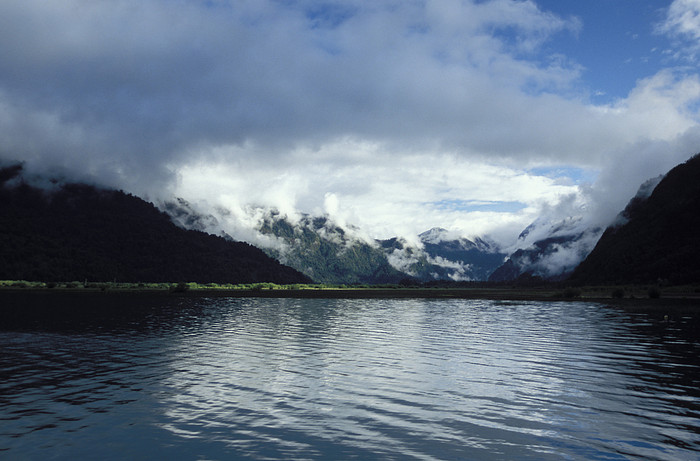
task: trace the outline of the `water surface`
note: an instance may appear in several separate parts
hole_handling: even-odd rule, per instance
[[[660,309],[637,312],[581,302],[561,303],[454,300],[359,300],[206,298],[130,295],[83,295],[79,296],[3,295],[0,324],[0,459],[134,458],[207,459],[615,459],[700,460],[700,338],[695,310]]]

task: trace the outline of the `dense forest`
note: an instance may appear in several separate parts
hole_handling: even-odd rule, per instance
[[[224,238],[175,226],[168,216],[146,201],[120,191],[99,189],[92,186],[77,184],[54,186],[51,191],[31,186],[21,180],[21,166],[0,168],[0,279],[59,281],[173,282],[180,281],[227,283],[273,282],[278,283],[306,283],[309,278],[267,256],[260,250],[246,243],[229,241]]]
[[[648,198],[634,198],[621,215],[621,223],[606,230],[591,253],[575,270],[570,280],[582,284],[665,283],[674,284],[697,283],[700,278],[700,155],[696,155],[685,163],[677,166],[667,173]]]

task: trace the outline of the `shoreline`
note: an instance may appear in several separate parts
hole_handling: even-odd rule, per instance
[[[106,289],[74,287],[68,288],[47,288],[2,286],[0,290],[0,298],[6,294],[20,294],[54,296],[60,297],[64,295],[137,296],[147,296],[239,298],[341,299],[433,299],[442,300],[459,299],[507,301],[572,302],[586,302],[625,307],[631,307],[694,306],[700,309],[700,293],[693,291],[682,291],[670,289],[657,298],[639,295],[644,287],[639,287],[628,296],[620,298],[611,296],[612,287],[584,287],[575,292],[553,288],[511,288],[507,287],[487,288],[304,288],[297,289],[287,288],[263,289],[212,289],[204,288],[177,290],[161,288],[121,287],[110,287]]]

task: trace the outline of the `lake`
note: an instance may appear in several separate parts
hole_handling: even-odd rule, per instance
[[[481,300],[379,299],[283,299],[217,298],[131,294],[0,294],[0,459],[247,459],[588,460],[699,460],[700,448],[700,309],[659,307],[635,310],[582,302],[512,302]]]

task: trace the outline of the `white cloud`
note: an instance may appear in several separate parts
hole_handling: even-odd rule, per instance
[[[459,155],[428,152],[406,156],[393,152],[384,152],[380,145],[366,145],[345,141],[338,145],[330,145],[310,153],[303,149],[292,152],[277,167],[285,172],[283,180],[267,169],[265,158],[240,160],[233,167],[225,161],[213,164],[208,161],[181,168],[178,172],[179,184],[169,192],[193,201],[204,198],[212,207],[223,207],[247,214],[246,204],[277,208],[284,214],[291,214],[296,210],[327,214],[340,224],[354,224],[365,230],[368,238],[389,238],[397,235],[416,241],[417,234],[438,225],[472,236],[494,233],[500,238],[511,238],[533,219],[541,207],[548,204],[553,206],[564,196],[577,193],[577,186],[561,184],[556,178],[531,175],[525,171],[463,158]],[[503,213],[459,206],[455,208],[436,206],[439,202],[452,200],[456,197],[463,197],[475,202],[522,202],[522,210],[515,213]],[[363,152],[355,158],[339,162],[337,152]],[[504,225],[510,229],[505,232],[501,229]]]
[[[386,1],[215,2],[148,0],[111,2],[4,0],[0,8],[0,158],[24,160],[33,170],[62,170],[154,198],[175,193],[207,208],[224,207],[232,212],[221,220],[242,239],[260,216],[258,207],[274,207],[293,218],[300,212],[326,212],[340,221],[359,225],[373,237],[412,236],[436,225],[471,235],[491,232],[501,241],[511,239],[536,216],[572,196],[589,201],[589,208],[601,221],[620,210],[642,181],[664,171],[696,151],[700,81],[696,72],[664,70],[643,78],[626,98],[604,106],[591,104],[579,86],[583,71],[573,58],[550,52],[547,46],[561,34],[576,34],[583,24],[545,12],[532,1],[443,2],[434,0]],[[527,172],[538,166],[569,166],[600,172],[598,183],[586,187]],[[697,17],[675,12],[693,10],[698,3],[676,0],[669,11],[668,29],[684,31]],[[520,202],[524,208],[509,213],[437,205],[456,200],[466,203]]]
[[[698,52],[700,52],[700,0],[674,0],[669,7],[664,21],[657,25],[658,31],[669,35],[677,40],[674,44],[674,48],[667,50],[667,54],[678,60],[694,63],[697,61]]]
[[[672,33],[688,35],[695,40],[700,41],[700,1],[696,0],[674,0],[668,9],[668,13],[666,19],[661,26],[662,30]]]

